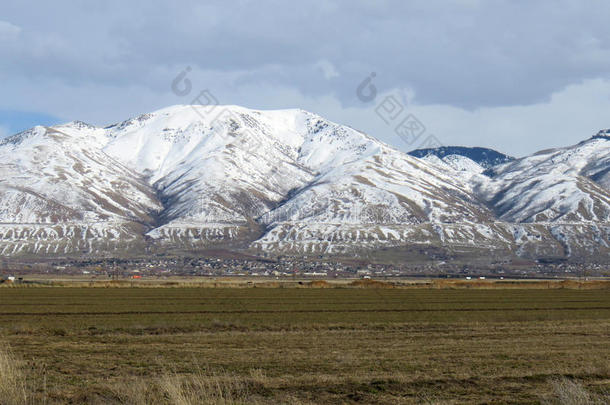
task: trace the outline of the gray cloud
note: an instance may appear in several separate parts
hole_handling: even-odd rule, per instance
[[[190,64],[206,70],[258,72],[246,75],[243,80],[281,82],[315,94],[334,91],[345,104],[353,101],[352,90],[354,81],[370,71],[377,71],[384,79],[378,84],[386,89],[397,87],[413,87],[420,102],[452,104],[471,107],[531,103],[546,99],[552,92],[582,79],[606,76],[610,68],[610,26],[606,20],[610,7],[607,2],[551,1],[528,2],[502,1],[339,1],[296,2],[248,1],[169,2],[165,1],[129,2],[109,1],[97,6],[81,5],[63,1],[16,7],[2,14],[13,18],[8,27],[21,27],[21,39],[2,49],[12,57],[5,69],[34,76],[45,76],[73,82],[88,81],[119,84],[140,82],[155,88],[154,70],[164,66]],[[322,60],[332,64],[339,75],[329,85],[311,68]]]

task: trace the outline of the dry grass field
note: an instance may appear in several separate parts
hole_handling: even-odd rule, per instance
[[[432,285],[427,288],[383,288],[390,285],[369,282],[334,288],[146,288],[86,288],[78,287],[0,288],[0,403],[5,404],[328,404],[409,403],[448,404],[483,403],[604,404],[610,402],[610,292],[605,285],[570,285],[536,288],[473,288],[460,285]],[[329,287],[321,282],[315,287]]]

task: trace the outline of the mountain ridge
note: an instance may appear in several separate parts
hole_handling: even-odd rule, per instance
[[[489,148],[477,147],[453,146],[442,146],[435,148],[430,148],[418,149],[408,152],[411,155],[419,158],[423,158],[430,155],[436,156],[442,159],[448,156],[453,155],[463,156],[470,159],[484,168],[488,169],[493,166],[514,160],[515,158],[497,151]]]

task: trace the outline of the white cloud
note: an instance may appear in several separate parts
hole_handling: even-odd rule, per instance
[[[0,40],[11,40],[16,38],[21,32],[21,28],[9,22],[0,20]]]

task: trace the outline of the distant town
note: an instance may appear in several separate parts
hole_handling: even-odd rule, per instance
[[[578,278],[610,276],[610,271],[606,266],[599,264],[573,264],[565,262],[527,261],[510,262],[484,267],[440,261],[434,263],[397,265],[368,263],[356,261],[329,261],[318,258],[286,257],[267,259],[252,257],[231,258],[227,257],[156,257],[144,259],[57,259],[44,262],[12,261],[4,260],[0,262],[0,275],[5,277],[25,276],[29,274],[78,275],[94,278],[116,278],[127,279],[131,278],[184,276],[191,277],[246,277],[327,279],[340,278],[373,278],[380,279],[389,278],[412,277],[465,278],[473,277],[504,278]]]

